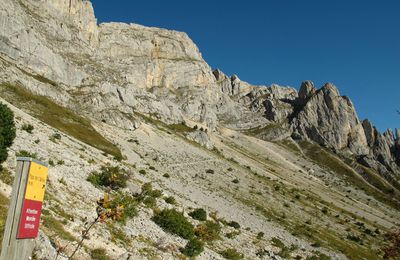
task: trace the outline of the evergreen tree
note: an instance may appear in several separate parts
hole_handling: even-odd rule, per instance
[[[7,158],[8,154],[7,153],[8,149],[12,144],[16,136],[16,132],[13,112],[4,104],[0,102],[0,164],[4,162]]]

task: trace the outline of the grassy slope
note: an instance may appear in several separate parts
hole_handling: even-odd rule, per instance
[[[8,210],[7,211],[9,201],[8,200],[5,196],[0,193],[0,245],[1,245],[3,238],[4,231],[6,219]],[[0,253],[1,251],[1,246],[0,248]]]
[[[379,176],[369,169],[365,169],[363,176],[360,175],[348,165],[342,161],[330,152],[323,148],[315,144],[309,142],[303,141],[300,144],[305,154],[316,163],[336,173],[354,186],[364,190],[368,195],[372,196],[379,201],[397,209],[398,211],[400,208],[400,202],[394,198],[396,198],[392,192],[392,188]]]
[[[99,149],[107,153],[117,157],[121,157],[121,151],[113,144],[106,139],[95,130],[88,119],[76,114],[71,110],[63,107],[55,103],[47,97],[33,94],[21,86],[12,85],[3,82],[0,86],[0,96],[19,108],[24,110],[31,115],[38,118],[45,123],[83,142]]]

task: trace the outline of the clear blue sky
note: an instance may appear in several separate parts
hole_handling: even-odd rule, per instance
[[[356,106],[360,119],[369,118],[381,131],[390,128],[400,127],[400,115],[396,114],[396,109],[400,110],[400,0],[283,0],[249,0],[245,1],[225,0],[204,0],[198,1],[176,0],[139,1],[125,0],[114,1],[92,0],[99,23],[111,21],[128,22],[183,31],[187,33],[199,47],[206,61],[214,68],[219,68],[228,75],[237,74],[241,79],[253,84],[268,85],[273,83],[292,86],[298,88],[301,82],[308,79],[313,81],[318,88],[326,82],[332,82],[338,87],[342,95],[348,95]]]

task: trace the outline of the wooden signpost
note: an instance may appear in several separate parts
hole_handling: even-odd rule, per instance
[[[2,245],[0,260],[27,260],[31,257],[34,246],[34,239],[38,236],[41,212],[45,191],[48,172],[47,165],[34,159],[22,157],[24,158],[17,158],[17,163],[16,172],[7,219]]]

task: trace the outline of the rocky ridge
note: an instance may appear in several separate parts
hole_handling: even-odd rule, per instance
[[[222,209],[225,218],[242,206],[235,201],[254,193],[253,187],[266,190],[266,197],[251,206],[266,202],[274,204],[267,196],[276,196],[271,190],[280,185],[293,185],[292,192],[297,186],[300,179],[303,188],[311,186],[338,199],[334,201],[328,196],[323,199],[347,210],[354,210],[350,206],[353,201],[341,193],[352,191],[360,195],[360,202],[354,211],[360,210],[373,222],[386,211],[396,216],[398,212],[376,205],[371,209],[361,203],[371,200],[371,194],[358,193],[348,182],[342,182],[332,172],[359,173],[362,178],[372,184],[372,191],[389,192],[395,202],[399,193],[400,161],[400,129],[390,130],[382,134],[368,120],[360,121],[350,98],[341,95],[333,84],[327,83],[318,90],[311,81],[302,82],[299,92],[293,88],[276,85],[268,86],[255,86],[243,81],[236,75],[228,76],[219,70],[212,70],[202,57],[198,48],[185,33],[133,24],[107,23],[98,25],[90,2],[78,0],[0,0],[0,90],[12,86],[29,91],[33,96],[43,96],[90,120],[99,132],[121,150],[126,160],[120,165],[133,164],[143,167],[153,162],[163,171],[178,171],[177,183],[159,181],[156,173],[135,181],[155,181],[170,191],[182,196],[182,209],[200,204],[204,199],[213,210]],[[306,242],[263,222],[250,208],[249,200],[238,216],[243,223],[248,218],[253,229],[272,230],[276,234],[311,251]],[[63,176],[74,177],[73,182],[81,184],[94,201],[101,192],[85,184],[85,176],[77,176],[65,166],[53,172],[56,181]],[[94,167],[72,154],[79,150],[67,142],[58,148],[69,152],[71,165],[78,163],[84,166],[86,176]],[[241,183],[238,191],[226,190],[217,185],[229,183],[234,176],[229,170],[232,162],[236,162]],[[144,210],[141,214],[146,231],[151,233],[151,240],[162,239],[154,233],[161,232],[148,219],[151,212]],[[283,216],[276,221],[282,224],[285,216],[293,210],[295,220],[297,206],[286,206],[293,202],[279,197],[275,201],[285,201],[285,207],[273,208]],[[247,248],[249,232],[243,232],[243,236],[232,244],[256,258],[255,248]],[[207,167],[211,164],[226,175],[215,175],[212,182],[192,164]],[[314,150],[326,154],[340,166],[338,170],[325,165],[312,156]],[[283,175],[271,187],[257,186],[256,176],[276,178],[275,171]],[[50,144],[42,153],[43,157],[54,156],[61,159],[63,155],[53,153],[54,145]],[[218,203],[208,198],[206,185],[226,193],[211,191]],[[111,159],[96,150],[100,163],[114,163]],[[386,218],[379,224],[386,227],[396,224],[395,220]],[[215,249],[207,251],[204,257],[219,257]],[[141,145],[132,150],[132,135]],[[129,226],[128,230],[132,235],[141,228]],[[194,141],[209,150],[205,151],[193,146]],[[189,183],[197,188],[196,192],[185,189]],[[18,112],[27,122],[33,120],[23,113]],[[22,138],[13,149],[20,149],[23,145]],[[77,214],[83,217],[82,212],[87,205],[82,205]],[[377,174],[378,185],[369,180]],[[233,196],[241,189],[243,193],[241,198]],[[190,145],[184,144],[180,137],[190,141]],[[332,253],[331,255],[341,259],[346,257]],[[30,144],[31,149],[38,149],[36,144]],[[81,156],[90,157],[91,150]],[[116,245],[116,252],[125,251]],[[180,245],[184,242],[170,238]],[[39,136],[44,143],[47,136]],[[220,162],[222,156],[230,160]],[[321,146],[309,146],[314,142]],[[13,105],[19,106],[14,98]],[[329,220],[330,226],[336,221]],[[47,129],[46,134],[54,130]]]

